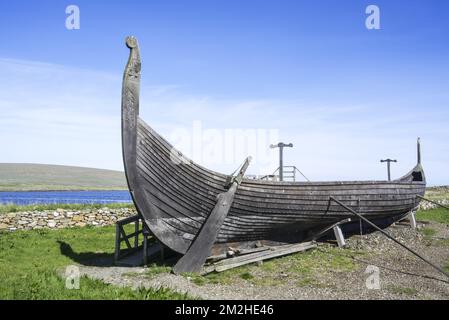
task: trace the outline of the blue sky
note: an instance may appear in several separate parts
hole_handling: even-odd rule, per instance
[[[229,1],[17,1],[0,4],[0,32],[3,43],[0,47],[0,162],[36,162],[122,169],[120,145],[120,97],[121,79],[128,52],[124,45],[125,35],[134,34],[140,41],[143,63],[141,116],[183,151],[199,162],[219,171],[230,172],[243,160],[243,154],[229,161],[209,161],[177,143],[175,132],[192,130],[195,121],[201,121],[202,128],[221,131],[231,128],[277,130],[278,139],[294,143],[296,147],[285,152],[286,163],[298,166],[313,180],[385,179],[385,167],[378,162],[382,157],[396,158],[399,162],[393,165],[393,178],[406,173],[416,163],[415,139],[421,135],[423,146],[423,162],[430,184],[449,184],[449,89],[449,4],[446,0],[380,1],[271,1],[265,0]],[[80,7],[81,30],[67,30],[65,8],[72,3]],[[365,8],[372,3],[380,8],[381,30],[367,30]],[[256,161],[250,171],[260,173],[276,169],[274,163],[259,165]],[[266,149],[266,156],[275,161],[276,152]]]

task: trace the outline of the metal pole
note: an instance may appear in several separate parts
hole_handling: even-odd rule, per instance
[[[116,231],[115,244],[114,261],[116,263],[117,263],[120,257],[120,243],[121,245],[120,238],[120,227],[118,222],[116,222]]]
[[[392,162],[397,162],[397,160],[387,159],[383,160],[380,160],[381,163],[387,162],[387,169],[388,177],[388,181],[391,181],[391,177],[390,164]]]
[[[279,180],[282,181],[283,181],[283,148],[286,147],[293,147],[293,145],[292,143],[286,144],[282,142],[281,142],[276,145],[270,145],[270,148],[279,148]]]
[[[279,148],[279,180],[282,181],[283,181],[283,145],[280,145]]]
[[[413,250],[400,242],[391,236],[383,230],[373,223],[366,218],[361,215],[339,201],[332,197],[330,197],[331,200],[335,202],[348,211],[352,213],[360,218],[380,232],[391,240],[398,244],[419,258],[437,270],[443,274],[448,278],[449,278],[449,274],[447,273],[442,269],[423,257]]]
[[[391,181],[391,174],[390,171],[391,173],[390,168],[390,161],[387,162],[388,177],[388,181]]]

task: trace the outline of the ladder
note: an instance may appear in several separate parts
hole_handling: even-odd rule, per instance
[[[295,166],[283,166],[283,181],[289,181],[293,182],[297,181],[296,178],[296,174],[298,173],[303,177],[304,177],[306,181],[310,182],[310,180]],[[279,175],[275,173],[279,172],[279,168],[277,168],[273,173],[272,175],[268,175],[261,178],[263,180],[272,180],[279,181]]]

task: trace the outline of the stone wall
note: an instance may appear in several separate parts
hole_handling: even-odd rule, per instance
[[[70,227],[81,227],[89,225],[94,226],[104,226],[114,224],[117,220],[134,215],[136,214],[136,210],[127,208],[114,209],[106,208],[107,207],[100,209],[88,209],[76,211],[72,210],[60,209],[48,211],[37,211],[17,212],[0,214],[0,230],[7,230],[11,231],[20,230],[26,230],[46,228],[55,229]]]
[[[104,226],[114,224],[117,220],[137,214],[136,210],[127,208],[111,209],[106,207],[101,209],[88,209],[77,211],[65,209],[60,209],[48,211],[33,211],[19,212],[0,214],[0,230],[7,230],[11,231],[20,230],[26,230],[46,228],[55,229],[70,227],[81,227],[89,225],[94,226]],[[426,201],[421,201],[420,206],[420,210],[428,210],[438,207]],[[449,205],[449,200],[441,200],[437,202],[445,205]]]
[[[419,210],[428,210],[437,208],[441,208],[440,207],[434,204],[427,201],[422,200],[419,205]],[[449,200],[445,199],[441,200],[436,201],[436,202],[446,206],[449,206]]]

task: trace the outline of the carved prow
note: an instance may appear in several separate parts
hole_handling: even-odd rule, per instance
[[[123,78],[122,97],[122,148],[125,171],[129,189],[132,195],[137,182],[136,167],[136,153],[137,131],[137,122],[139,111],[140,77],[141,66],[139,49],[137,39],[133,37],[126,37],[126,44],[130,50],[129,58],[125,70]]]

